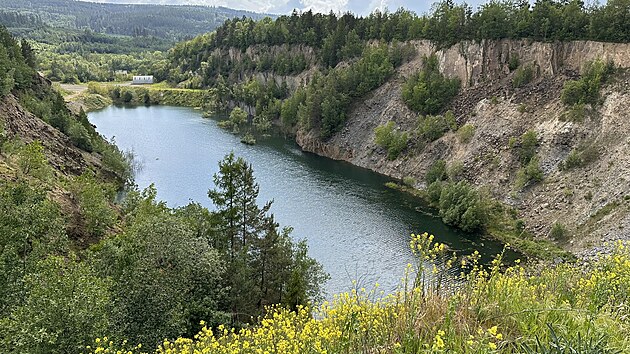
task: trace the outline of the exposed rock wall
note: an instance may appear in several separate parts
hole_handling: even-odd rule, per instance
[[[323,143],[314,132],[298,132],[296,140],[304,150],[364,167],[395,178],[414,177],[420,187],[427,170],[437,159],[445,159],[449,165],[462,163],[466,178],[476,185],[488,187],[496,198],[517,207],[530,230],[545,238],[552,224],[557,221],[565,224],[576,237],[567,247],[576,250],[590,248],[606,241],[622,238],[630,240],[630,137],[630,76],[627,71],[602,90],[603,104],[594,108],[583,123],[566,122],[559,119],[567,108],[560,102],[560,94],[565,80],[576,77],[583,63],[598,58],[613,61],[618,68],[630,69],[630,45],[586,41],[543,43],[524,40],[500,40],[502,41],[465,42],[437,52],[441,71],[448,76],[461,78],[463,88],[452,104],[459,123],[475,125],[475,135],[470,143],[461,143],[453,131],[421,149],[412,143],[404,154],[395,161],[389,161],[385,151],[374,143],[374,128],[391,120],[402,130],[413,131],[417,123],[417,115],[406,107],[401,98],[401,87],[407,77],[422,67],[422,56],[436,52],[435,46],[426,41],[413,42],[419,55],[412,61],[399,68],[393,78],[355,105],[343,130]],[[521,191],[515,190],[514,183],[520,164],[509,144],[510,137],[518,137],[528,130],[534,130],[539,138],[538,154],[545,177],[545,182]],[[518,55],[521,64],[534,64],[537,69],[537,77],[531,84],[513,90],[508,62],[512,55]],[[596,161],[583,168],[561,171],[560,166],[572,150],[583,144],[591,144],[599,156]]]

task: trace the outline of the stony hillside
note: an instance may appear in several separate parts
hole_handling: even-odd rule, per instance
[[[625,71],[630,65],[630,45],[584,41],[546,43],[523,40],[484,41],[479,42],[463,42],[446,49],[439,49],[427,41],[412,42],[418,55],[411,61],[400,66],[391,79],[353,106],[344,128],[330,139],[322,142],[314,132],[298,131],[297,142],[304,150],[357,165],[400,179],[413,177],[417,187],[422,187],[425,173],[436,160],[443,159],[449,165],[462,164],[464,177],[478,186],[487,186],[495,198],[516,207],[527,228],[539,237],[548,237],[551,225],[557,222],[566,226],[571,236],[565,243],[568,250],[592,249],[610,240],[630,238],[630,122],[628,118],[630,107],[630,76]],[[421,148],[410,145],[397,160],[390,161],[385,150],[375,143],[374,128],[391,120],[403,131],[414,131],[418,115],[404,105],[401,95],[402,85],[408,77],[422,68],[422,57],[434,53],[438,56],[440,71],[446,76],[460,78],[462,89],[449,107],[455,114],[459,126],[466,124],[474,126],[474,136],[467,142],[461,142],[456,132],[451,132]],[[563,119],[569,109],[559,100],[565,80],[577,78],[584,64],[595,59],[612,60],[619,69],[611,82],[603,87],[601,94],[603,101],[600,105],[585,107],[586,117],[581,121]],[[515,187],[516,174],[520,166],[510,142],[532,129],[538,138],[537,152],[544,175],[543,182],[521,189]],[[520,66],[533,66],[534,80],[518,88],[513,88],[512,79],[515,74],[509,67],[510,58],[519,57]],[[564,162],[573,150],[580,151],[589,148],[593,161],[578,168],[562,169]]]

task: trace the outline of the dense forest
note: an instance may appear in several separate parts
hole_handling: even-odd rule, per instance
[[[0,23],[6,27],[17,37],[28,39],[39,54],[38,69],[46,74],[51,80],[69,83],[95,81],[106,81],[127,80],[131,74],[142,74],[153,73],[161,80],[165,79],[165,54],[177,41],[195,36],[213,30],[229,18],[246,16],[258,19],[264,15],[220,7],[187,6],[134,5],[106,4],[71,0],[19,1],[0,0]]]
[[[512,38],[526,38],[542,41],[567,40],[594,40],[608,42],[626,42],[630,40],[630,28],[626,16],[630,4],[625,0],[612,0],[603,5],[586,6],[581,0],[564,2],[549,0],[536,1],[533,5],[525,1],[489,2],[482,5],[475,11],[468,5],[447,0],[433,4],[431,14],[420,16],[403,9],[392,13],[376,11],[366,17],[358,17],[349,13],[338,16],[334,14],[325,15],[309,12],[299,13],[295,12],[289,16],[281,16],[274,20],[233,19],[227,21],[212,33],[178,45],[173,51],[173,65],[184,71],[200,69],[202,61],[211,67],[230,65],[220,60],[216,63],[217,49],[237,48],[244,51],[252,46],[303,45],[316,49],[318,62],[325,67],[335,66],[340,60],[360,54],[360,47],[367,41],[401,42],[425,38],[443,46],[448,46],[464,40],[474,40]]]
[[[119,4],[107,4],[83,1],[69,0],[40,0],[36,1],[26,0],[0,0],[0,22],[7,27],[36,29],[43,23],[51,27],[82,30],[90,30],[94,32],[117,35],[134,36],[152,36],[172,40],[178,40],[214,30],[227,19],[246,16],[256,19],[261,19],[264,15],[221,7],[193,6],[135,5]]]
[[[536,1],[533,5],[526,1],[490,2],[482,5],[475,11],[469,6],[448,0],[434,4],[430,14],[419,16],[403,9],[392,13],[376,11],[366,17],[358,17],[352,14],[318,14],[310,11],[256,21],[248,18],[228,20],[215,31],[177,45],[169,53],[170,64],[164,73],[172,84],[190,88],[216,88],[221,106],[229,108],[238,103],[248,108],[248,112],[267,122],[280,121],[286,131],[315,130],[324,141],[343,127],[349,107],[356,101],[381,85],[393,72],[396,67],[412,57],[414,52],[406,43],[412,40],[427,39],[441,47],[448,47],[460,41],[511,38],[525,38],[541,41],[589,40],[623,42],[629,41],[630,23],[625,19],[630,6],[626,0],[612,0],[603,5],[586,5],[580,1],[563,2],[550,0]],[[403,97],[409,107],[422,115],[443,113],[460,84],[443,79],[433,63],[433,72],[414,76],[405,86]],[[286,81],[288,76],[295,77],[307,71],[309,79],[305,87],[294,87],[291,97],[276,94],[274,87],[287,87],[287,82],[271,82],[267,79],[261,81],[260,75],[272,74]],[[531,73],[520,67],[523,82],[531,77]]]
[[[0,107],[10,113],[0,116],[0,352],[75,353],[89,351],[88,345],[96,338],[105,335],[118,342],[125,340],[152,348],[166,338],[191,336],[201,328],[200,321],[215,325],[243,326],[265,313],[265,307],[276,304],[292,310],[319,299],[321,286],[327,277],[319,264],[308,256],[306,243],[293,241],[290,227],[281,228],[269,211],[272,202],[260,206],[257,200],[259,189],[250,164],[230,153],[221,163],[208,196],[217,209],[212,212],[194,203],[174,210],[157,200],[154,187],[139,192],[133,186],[132,157],[101,137],[87,120],[85,113],[72,114],[63,99],[34,69],[34,54],[27,41],[17,42],[4,28],[0,31]],[[50,141],[22,141],[19,135],[25,132],[14,127],[26,119],[43,120],[68,138],[64,139],[38,131],[30,132]],[[70,156],[81,159],[87,166],[82,171],[66,170],[66,160]],[[68,145],[61,152],[46,149],[51,144],[66,144],[65,140],[81,152],[70,154]],[[20,106],[37,116],[30,118],[19,114]],[[123,199],[113,203],[122,187],[125,191]]]

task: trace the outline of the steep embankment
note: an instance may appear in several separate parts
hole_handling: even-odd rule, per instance
[[[13,95],[8,95],[0,101],[0,119],[4,120],[4,128],[8,139],[18,138],[25,143],[30,143],[34,141],[39,141],[42,145],[46,154],[47,159],[51,166],[62,173],[66,174],[79,175],[90,168],[100,170],[103,168],[100,160],[97,156],[79,148],[72,144],[70,138],[24,109]]]
[[[479,186],[487,186],[494,197],[517,208],[528,229],[538,236],[546,237],[555,221],[564,224],[574,237],[565,246],[573,250],[591,249],[605,241],[629,237],[630,219],[628,195],[630,188],[630,122],[628,118],[630,107],[629,78],[621,69],[612,82],[603,88],[601,105],[586,108],[586,117],[581,122],[561,119],[568,110],[559,98],[565,81],[579,76],[580,67],[593,59],[612,60],[617,67],[624,69],[630,67],[630,45],[584,41],[545,43],[522,40],[502,40],[498,41],[464,42],[440,51],[428,41],[413,42],[419,56],[396,70],[394,77],[352,107],[344,129],[323,143],[314,132],[299,131],[296,140],[304,150],[332,158],[339,159],[397,178],[412,177],[422,185],[425,173],[436,160],[443,159],[450,165],[462,163],[465,178]],[[449,108],[454,111],[459,125],[468,124],[474,126],[474,136],[466,143],[461,141],[453,131],[421,148],[411,146],[395,161],[388,160],[386,152],[375,143],[374,128],[392,120],[403,130],[412,131],[417,127],[417,116],[402,102],[401,91],[405,78],[422,68],[422,57],[435,52],[439,60],[440,71],[447,76],[461,78],[462,89]],[[533,129],[538,139],[537,153],[545,180],[521,191],[515,187],[516,174],[520,166],[510,141]],[[519,88],[513,88],[512,79],[515,73],[509,69],[509,60],[515,56],[519,58],[521,66],[534,65],[534,80]],[[592,162],[584,166],[570,169],[561,169],[572,150],[581,151],[589,148]]]

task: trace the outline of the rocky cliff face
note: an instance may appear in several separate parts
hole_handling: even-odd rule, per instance
[[[2,121],[7,138],[12,138],[16,137],[25,143],[29,143],[37,140],[42,144],[48,160],[52,167],[60,173],[78,175],[82,173],[89,168],[105,172],[102,168],[101,161],[95,154],[91,154],[74,146],[68,137],[59,131],[24,109],[13,95],[9,95],[0,101],[0,121]]]
[[[314,132],[298,132],[296,141],[304,150],[355,164],[396,178],[413,177],[421,187],[427,169],[438,159],[445,159],[449,165],[462,164],[465,177],[477,186],[487,186],[496,198],[516,207],[530,230],[540,237],[547,237],[551,226],[555,221],[566,225],[574,236],[565,247],[574,250],[591,249],[607,241],[630,237],[630,76],[623,69],[614,81],[602,90],[603,104],[589,109],[584,122],[561,121],[560,117],[568,110],[559,99],[565,80],[576,77],[585,62],[595,59],[612,60],[618,68],[630,68],[630,45],[581,41],[562,43],[542,43],[523,40],[504,40],[461,43],[446,49],[438,50],[427,41],[414,42],[418,55],[416,59],[400,67],[394,77],[353,108],[345,128],[328,141],[322,143]],[[411,146],[395,161],[388,160],[385,151],[374,143],[374,128],[393,119],[402,130],[413,131],[417,123],[417,115],[405,106],[401,98],[401,90],[404,79],[422,67],[422,56],[436,52],[441,70],[447,77],[460,77],[463,88],[451,107],[460,125],[467,123],[476,127],[472,141],[463,144],[453,131],[422,148]],[[545,177],[543,182],[520,191],[513,186],[520,165],[509,143],[510,138],[518,137],[528,130],[536,131],[539,141],[538,154]],[[535,66],[536,79],[523,87],[513,90],[508,62],[512,56],[518,56],[521,64]],[[584,167],[564,171],[559,168],[571,150],[587,145],[596,156],[596,160]]]

